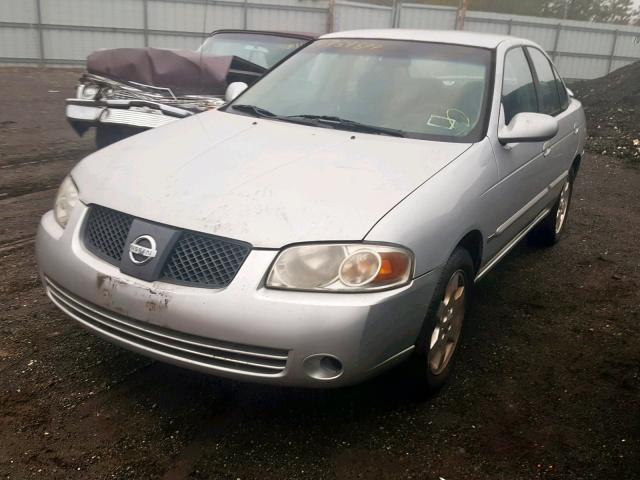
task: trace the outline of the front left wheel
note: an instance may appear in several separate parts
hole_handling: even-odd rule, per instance
[[[444,267],[427,312],[423,327],[418,339],[410,367],[413,379],[421,393],[428,394],[433,394],[442,387],[450,375],[455,354],[460,341],[464,321],[467,311],[473,285],[475,270],[472,258],[467,250],[459,247],[453,253]]]

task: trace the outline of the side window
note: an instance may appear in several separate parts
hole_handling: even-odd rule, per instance
[[[540,112],[551,115],[555,115],[562,110],[561,103],[555,77],[550,63],[544,54],[539,50],[535,48],[527,47],[534,68],[538,78],[539,88]]]
[[[569,99],[567,89],[557,71],[554,66],[553,70],[556,82],[556,85],[562,110],[566,110],[569,105]]]
[[[508,51],[505,57],[505,61],[502,92],[502,100],[505,116],[505,123],[509,124],[512,118],[517,114],[523,112],[538,112],[536,93],[530,68],[522,48],[515,48]]]

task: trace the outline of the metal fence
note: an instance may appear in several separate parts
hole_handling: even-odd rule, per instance
[[[205,33],[220,28],[266,29],[323,33],[329,30],[376,28],[452,29],[461,27],[457,9],[397,2],[394,7],[382,6],[338,0],[12,0],[0,0],[0,64],[81,65],[88,54],[96,49],[122,47],[197,48]],[[565,77],[578,79],[598,77],[640,58],[640,27],[635,27],[470,11],[465,15],[464,30],[509,34],[528,38],[541,44],[554,58],[560,71]]]

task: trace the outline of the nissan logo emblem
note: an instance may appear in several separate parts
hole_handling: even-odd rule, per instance
[[[154,238],[149,235],[143,235],[136,238],[129,246],[129,257],[132,262],[137,265],[143,265],[149,261],[157,255],[156,242]]]

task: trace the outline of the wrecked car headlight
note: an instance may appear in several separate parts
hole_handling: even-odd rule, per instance
[[[78,91],[78,97],[84,99],[93,99],[97,96],[100,91],[99,86],[91,84],[86,85],[80,85]]]
[[[57,192],[54,204],[54,216],[58,224],[63,228],[65,228],[73,210],[77,204],[79,192],[72,179],[71,176],[67,176],[62,182]]]
[[[284,249],[277,257],[268,276],[266,283],[267,288],[333,292],[360,292],[373,291],[397,287],[407,284],[410,280],[413,267],[413,254],[408,250],[397,246],[362,244],[308,244],[294,246]]]

